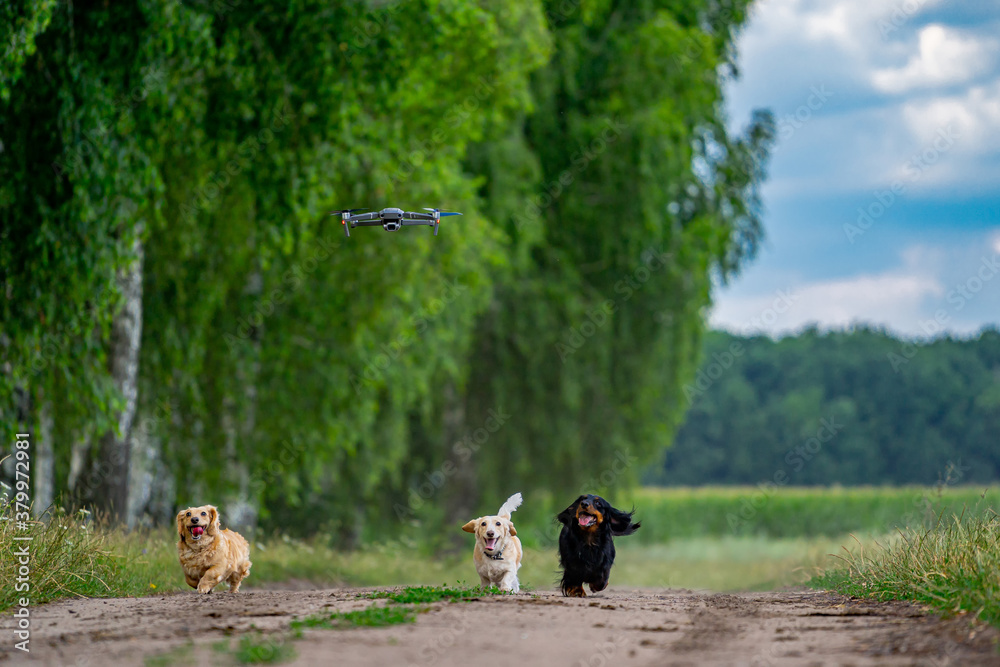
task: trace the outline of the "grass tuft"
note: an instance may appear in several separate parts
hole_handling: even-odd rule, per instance
[[[451,588],[444,584],[440,587],[430,586],[421,586],[407,587],[401,590],[387,591],[376,591],[361,595],[368,599],[387,599],[398,604],[410,604],[431,603],[446,600],[454,601],[458,600],[479,598],[485,595],[502,595],[510,594],[495,587]]]
[[[416,614],[425,610],[409,607],[387,606],[373,605],[365,609],[357,611],[343,612],[321,615],[315,615],[292,621],[291,626],[292,630],[300,630],[306,628],[340,629],[350,627],[380,627],[414,622]]]
[[[296,656],[296,651],[287,638],[276,636],[265,636],[259,635],[246,635],[240,638],[238,646],[234,653],[237,663],[242,665],[273,664],[289,661]]]
[[[981,515],[943,519],[930,529],[900,531],[898,540],[877,546],[873,549],[855,548],[840,556],[843,566],[814,577],[809,584],[816,587],[830,589],[843,594],[880,600],[896,599],[913,601],[950,613],[966,613],[1000,628],[1000,515],[991,511]]]
[[[131,577],[120,556],[114,553],[100,530],[95,530],[87,512],[79,512],[70,516],[56,510],[49,512],[44,520],[19,520],[13,504],[0,500],[0,611],[16,604],[20,598],[28,598],[33,605],[68,597],[83,596],[91,597],[118,594],[131,588],[128,584]],[[29,562],[24,566],[20,553],[26,547]],[[22,567],[27,567],[27,576],[21,576]]]

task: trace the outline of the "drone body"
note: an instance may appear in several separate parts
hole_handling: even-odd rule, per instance
[[[352,209],[333,211],[331,215],[341,215],[346,237],[350,237],[350,229],[360,226],[381,226],[386,231],[398,231],[404,226],[425,225],[434,227],[434,236],[437,235],[441,217],[459,215],[463,214],[456,212],[443,212],[438,209],[426,208],[429,213],[417,212],[410,212],[397,208],[385,208],[377,212],[355,213],[366,209]]]

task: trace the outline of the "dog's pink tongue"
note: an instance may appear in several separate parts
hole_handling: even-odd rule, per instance
[[[587,515],[579,516],[579,524],[583,526],[587,526],[591,524],[593,520],[592,516]]]
[[[197,536],[201,536],[204,532],[204,528],[201,526],[192,526],[191,531],[192,535]]]
[[[494,549],[498,538],[491,538],[486,540],[486,548],[490,549]]]

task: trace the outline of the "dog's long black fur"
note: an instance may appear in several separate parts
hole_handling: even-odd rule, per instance
[[[614,508],[602,497],[594,495],[582,495],[556,517],[563,526],[559,539],[560,562],[563,569],[561,588],[564,595],[579,597],[584,597],[583,584],[588,584],[592,593],[602,591],[608,584],[611,570],[616,554],[612,537],[632,534],[640,527],[640,523],[631,521],[635,510],[627,512]],[[594,527],[580,526],[579,517],[583,512],[595,518],[591,522]]]

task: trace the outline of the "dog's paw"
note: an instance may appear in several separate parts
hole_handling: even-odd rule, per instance
[[[576,597],[583,598],[587,596],[582,585],[578,585],[576,586],[569,586],[564,589],[564,594],[569,597]]]
[[[211,594],[213,590],[214,586],[207,584],[202,584],[198,586],[198,593],[203,594]]]
[[[602,591],[607,587],[609,581],[590,582],[588,585],[592,593],[596,593]]]

